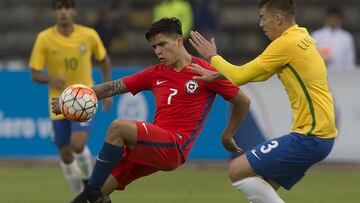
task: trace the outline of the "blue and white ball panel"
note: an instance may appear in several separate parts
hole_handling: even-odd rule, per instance
[[[304,176],[309,167],[325,158],[330,152],[334,143],[334,139],[323,139],[310,135],[304,135],[296,133],[292,133],[264,142],[247,151],[246,154],[249,162],[256,174],[260,175],[266,180],[271,180],[288,190]]]
[[[91,119],[86,122],[73,122],[66,119],[63,119],[59,120],[52,120],[52,123],[54,135],[53,140],[56,146],[61,147],[66,146],[70,144],[70,137],[72,132],[82,131],[86,131],[89,135],[93,125],[92,119]]]

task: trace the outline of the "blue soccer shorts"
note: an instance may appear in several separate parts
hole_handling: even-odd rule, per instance
[[[59,120],[52,120],[52,124],[53,130],[54,135],[53,140],[56,146],[61,147],[66,146],[70,144],[70,139],[71,133],[80,131],[84,131],[88,133],[90,133],[93,124],[92,119],[86,122],[73,122],[66,119],[61,119]]]
[[[324,159],[330,152],[334,143],[334,138],[324,139],[311,135],[304,135],[297,133],[291,133],[272,140],[266,141],[247,151],[246,154],[247,158],[255,173],[261,176],[266,180],[271,180],[288,190],[302,178],[307,170],[314,164]]]

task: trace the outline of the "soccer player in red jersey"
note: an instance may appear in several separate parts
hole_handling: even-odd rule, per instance
[[[94,170],[86,189],[72,201],[73,203],[92,202],[104,202],[112,191],[118,189],[123,190],[131,182],[138,178],[152,174],[160,170],[167,171],[173,170],[184,163],[195,140],[200,133],[217,93],[233,104],[231,116],[222,135],[222,143],[227,150],[233,152],[242,150],[234,143],[233,135],[245,117],[249,107],[249,100],[241,90],[226,80],[221,80],[214,82],[207,82],[195,81],[191,79],[198,74],[186,67],[194,63],[210,70],[215,70],[205,61],[190,55],[184,47],[180,21],[175,18],[164,18],[152,24],[146,35],[146,39],[150,42],[156,55],[160,61],[158,65],[150,67],[136,74],[113,81],[103,83],[92,87],[100,100],[115,95],[129,92],[136,94],[143,90],[150,90],[154,94],[156,103],[156,111],[153,123],[139,121],[119,119],[112,122],[108,130],[104,144],[97,158]],[[53,99],[53,112],[60,113],[56,99]]]

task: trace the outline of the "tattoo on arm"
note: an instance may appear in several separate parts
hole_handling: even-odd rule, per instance
[[[112,80],[111,89],[111,95],[117,94],[119,93],[123,93],[127,92],[127,89],[122,79],[117,80],[113,81]]]

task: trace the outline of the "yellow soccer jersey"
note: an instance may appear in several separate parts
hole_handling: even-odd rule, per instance
[[[211,61],[213,66],[226,77],[230,77],[232,82],[239,85],[259,79],[259,73],[266,79],[273,74],[277,74],[285,88],[292,109],[293,117],[292,131],[304,134],[312,134],[321,138],[331,138],[336,136],[337,132],[335,124],[334,106],[332,96],[328,86],[327,76],[327,72],[325,64],[316,48],[316,43],[311,37],[306,29],[294,25],[285,31],[281,36],[276,39],[266,48],[262,54],[252,61],[242,66],[234,68],[219,56],[212,57]],[[235,78],[234,75],[242,75]]]
[[[63,89],[72,84],[83,84],[89,86],[93,86],[91,57],[94,56],[99,61],[103,60],[106,55],[106,51],[102,42],[99,36],[95,30],[81,25],[74,25],[74,32],[68,37],[60,34],[56,26],[51,27],[39,33],[33,48],[29,63],[29,67],[32,69],[41,71],[47,68],[47,72],[49,76],[54,76],[61,77],[67,81]],[[55,89],[50,87],[49,90],[49,102],[52,97],[61,95],[62,90]],[[51,119],[61,119],[63,116],[55,116],[50,110]]]

